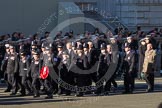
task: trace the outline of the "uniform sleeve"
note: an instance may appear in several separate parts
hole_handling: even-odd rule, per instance
[[[5,71],[7,66],[7,60],[3,60],[1,66],[1,71]]]
[[[154,70],[158,68],[156,67],[157,65],[156,66],[157,61],[156,63],[157,59],[157,54],[155,50],[153,52],[153,57],[152,55],[153,59],[153,63],[152,67],[153,65],[152,69],[154,69]]]
[[[31,72],[31,70],[32,62],[31,65],[29,65],[27,73],[27,77],[29,77]]]
[[[27,70],[29,70],[30,66],[30,60],[27,60]]]
[[[39,62],[39,74],[41,70],[43,65],[43,61],[41,59]]]
[[[86,70],[89,66],[88,57],[86,56],[84,56],[83,60],[84,64],[83,62],[84,66],[84,67]]]
[[[132,72],[135,64],[135,54],[133,53],[131,58],[131,62],[129,72]]]
[[[1,67],[1,71],[5,71],[7,66],[7,63],[8,59],[6,59],[6,55],[5,53],[4,59],[2,61]]]
[[[109,66],[111,62],[112,59],[110,58],[113,56],[109,56],[107,53],[106,58],[108,67]]]
[[[19,60],[17,55],[16,54],[15,61],[14,73],[17,73],[18,72],[19,64]]]

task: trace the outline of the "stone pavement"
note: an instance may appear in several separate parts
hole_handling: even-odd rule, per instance
[[[0,108],[157,108],[157,107],[162,101],[162,78],[156,78],[155,92],[151,93],[146,93],[145,90],[147,87],[144,81],[142,81],[136,80],[136,89],[134,93],[135,94],[129,94],[125,95],[121,94],[121,93],[123,89],[123,83],[122,81],[118,81],[119,87],[117,92],[115,93],[110,93],[110,95],[108,96],[99,96],[87,95],[83,97],[67,96],[57,96],[55,95],[53,99],[49,99],[49,100],[44,99],[45,95],[41,95],[41,97],[39,98],[33,99],[33,97],[31,96],[19,97],[21,96],[9,96],[9,93],[5,93],[3,92],[5,88],[2,85],[0,88]]]

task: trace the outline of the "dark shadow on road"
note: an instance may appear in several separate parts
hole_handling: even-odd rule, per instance
[[[11,98],[13,99],[7,98],[9,99],[1,99],[0,101],[0,105],[22,105],[26,104],[41,103],[45,103],[60,102],[71,102],[75,101],[73,102],[78,101],[83,99],[79,99],[75,98],[73,99],[69,98],[61,99],[57,99],[53,98],[55,99],[50,99],[36,98],[37,99],[33,98]]]
[[[22,105],[26,104],[41,103],[63,102],[73,102],[81,100],[84,100],[84,97],[86,98],[87,97],[98,97],[98,96],[97,96],[93,94],[88,94],[83,97],[83,98],[74,97],[73,95],[69,97],[66,97],[60,96],[61,98],[60,100],[59,98],[54,96],[54,99],[49,99],[47,100],[43,98],[43,96],[39,98],[32,98],[32,96],[30,96],[22,97],[18,95],[14,96],[6,95],[2,94],[1,96],[0,94],[0,105]],[[162,92],[162,85],[160,84],[155,84],[155,91],[153,92],[148,93],[146,92],[147,86],[146,84],[136,84],[135,87],[135,92],[134,90],[133,95],[139,94],[149,94],[147,95],[152,94]],[[118,89],[116,92],[112,92],[105,96],[110,96],[110,97],[118,95],[120,96],[121,95],[131,95],[133,94],[122,94],[123,90],[124,92],[124,86],[119,84]],[[100,97],[104,96],[102,95],[100,96],[99,96]],[[2,89],[3,91],[3,86]],[[1,90],[1,86],[0,88]]]

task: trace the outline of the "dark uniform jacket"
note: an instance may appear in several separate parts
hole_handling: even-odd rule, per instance
[[[69,64],[71,64],[75,55],[73,50],[71,48],[71,51],[67,50],[66,51],[69,56]]]
[[[102,74],[102,75],[106,73],[110,62],[109,56],[106,54],[105,55],[101,53],[99,57],[99,65],[97,66],[99,66],[97,70],[98,74]]]
[[[6,71],[8,59],[9,58],[9,54],[7,53],[6,52],[4,58],[2,62],[1,69],[2,71]]]
[[[30,76],[33,78],[39,78],[40,74],[40,71],[42,66],[42,62],[43,61],[39,60],[38,65],[37,63],[36,65],[34,60],[32,60],[30,67],[27,73],[29,77]]]
[[[58,66],[59,66],[61,59],[62,58],[59,58],[54,54],[49,55],[51,56],[45,55],[43,61],[43,66],[48,66],[49,68],[49,72],[50,70],[49,74],[51,74],[52,71],[55,71],[57,74],[59,71]],[[49,58],[50,58],[50,59],[49,60]]]
[[[80,69],[85,70],[89,67],[89,64],[87,56],[83,55],[81,57],[77,55],[76,54],[75,60],[76,58],[76,64]]]
[[[134,71],[135,73],[134,68],[135,70],[134,64],[135,66],[135,55],[134,51],[130,51],[126,53],[123,64],[123,68],[125,71],[123,72],[128,73],[134,73],[135,75]]]
[[[14,74],[18,72],[18,57],[17,53],[13,54],[10,54],[7,62],[7,73],[10,74]]]
[[[27,73],[30,66],[30,62],[27,58],[24,63],[23,61],[22,63],[22,60],[20,60],[19,65],[19,75],[22,76],[26,77],[28,73]]]
[[[93,47],[90,51],[89,49],[89,52],[87,56],[88,58],[88,62],[91,63],[89,64],[93,66],[96,62],[97,61],[98,61],[99,52],[95,49]]]

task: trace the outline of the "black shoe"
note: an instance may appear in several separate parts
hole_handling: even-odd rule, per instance
[[[52,95],[50,96],[45,97],[45,99],[53,99],[53,96]]]
[[[96,95],[100,95],[101,93],[102,92],[95,91],[94,94]]]
[[[22,94],[19,96],[26,96],[26,94]]]
[[[11,96],[13,96],[17,94],[12,92],[10,95]]]
[[[11,92],[11,90],[9,89],[7,89],[3,92]]]
[[[151,89],[148,89],[145,91],[149,93],[154,91]]]
[[[105,96],[110,94],[108,93],[110,92],[105,92],[104,94]]]
[[[29,96],[33,95],[33,92],[28,92],[27,95]]]
[[[130,92],[129,91],[126,91],[122,92],[122,94],[130,94]]]
[[[47,90],[46,92],[46,89],[43,89],[39,91],[41,92],[39,93],[46,94]]]
[[[89,91],[84,94],[93,94],[91,93],[93,92]]]
[[[131,94],[133,94],[133,91],[128,92]]]
[[[37,94],[38,95],[34,95],[33,98],[37,98],[41,96]]]
[[[70,93],[66,93],[65,96],[70,96],[72,94]]]
[[[95,96],[101,96],[102,93],[95,93],[94,92]]]
[[[42,92],[46,92],[46,89],[44,88],[40,91]]]
[[[77,97],[82,97],[84,95],[81,93],[74,95]]]
[[[58,92],[58,90],[54,90],[53,94],[57,94]]]
[[[59,89],[57,94],[60,95],[64,94],[63,93],[61,89]]]

